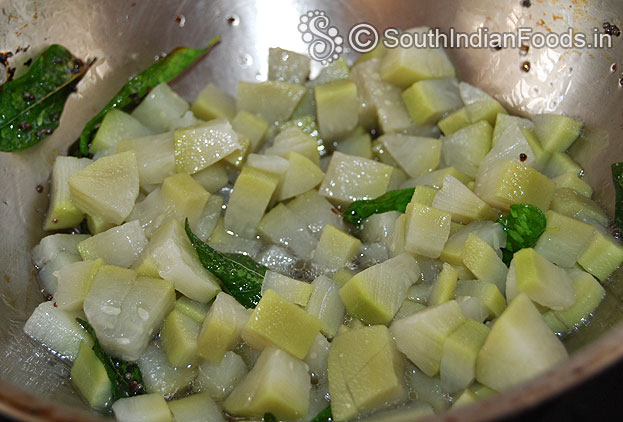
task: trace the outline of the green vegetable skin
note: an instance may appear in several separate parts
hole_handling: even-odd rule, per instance
[[[623,230],[623,162],[619,162],[617,163],[613,163],[611,167],[613,181],[615,189],[616,194],[615,211],[615,223],[619,230]]]
[[[374,199],[368,200],[361,200],[355,201],[349,205],[343,214],[343,218],[347,221],[356,226],[360,226],[364,219],[374,214],[378,214],[393,211],[397,211],[404,213],[408,204],[411,201],[415,188],[407,188],[409,189],[396,190],[390,191]]]
[[[255,308],[261,298],[261,288],[267,268],[246,255],[229,253],[220,253],[202,241],[191,231],[188,220],[186,218],[185,227],[186,233],[196,251],[203,266],[222,281],[228,292],[241,304],[247,308]]]
[[[177,76],[211,48],[220,41],[220,35],[210,40],[204,49],[197,49],[186,47],[180,47],[173,50],[163,59],[158,61],[142,72],[135,76],[126,84],[121,89],[109,103],[96,115],[88,122],[82,132],[79,142],[81,155],[87,156],[89,152],[89,144],[91,135],[103,119],[106,113],[114,108],[123,109],[130,105],[134,104],[145,96],[151,89],[159,84],[168,82]]]
[[[508,266],[512,260],[513,254],[521,249],[534,247],[542,233],[545,231],[547,222],[545,216],[541,210],[534,206],[526,204],[515,204],[510,206],[510,215],[502,216],[498,221],[503,227],[507,237],[506,247],[502,250],[504,263]]]
[[[112,384],[112,395],[113,401],[123,398],[144,394],[147,393],[143,387],[143,380],[141,372],[138,365],[117,359],[104,352],[100,345],[93,328],[88,322],[80,318],[76,318],[77,322],[84,328],[93,339],[94,343],[92,350],[105,367],[108,377]],[[131,376],[126,378],[127,373]]]
[[[34,61],[26,74],[12,81],[8,82],[0,87],[0,151],[10,152],[24,149],[36,144],[46,138],[58,127],[61,113],[68,97],[74,90],[76,85],[87,71],[93,62],[85,63],[71,54],[67,49],[62,46],[54,44],[49,47]]]

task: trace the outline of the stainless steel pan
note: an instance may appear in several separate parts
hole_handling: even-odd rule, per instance
[[[23,322],[42,299],[30,259],[30,251],[43,235],[40,222],[47,206],[48,180],[51,163],[79,134],[83,125],[133,73],[142,69],[163,53],[179,45],[200,46],[219,33],[223,41],[210,55],[172,85],[189,100],[193,100],[199,88],[211,80],[235,95],[236,81],[262,79],[267,75],[267,48],[277,46],[305,53],[307,47],[297,29],[300,15],[311,9],[324,9],[343,35],[355,23],[367,21],[382,29],[389,26],[406,28],[421,25],[471,32],[481,26],[493,31],[513,31],[521,25],[543,31],[561,31],[569,27],[589,33],[606,22],[623,24],[623,3],[619,0],[533,0],[529,2],[518,0],[391,0],[315,1],[287,0],[156,0],[148,1],[106,0],[0,0],[0,51],[30,48],[9,60],[19,68],[29,58],[38,54],[44,46],[57,41],[80,57],[98,57],[97,65],[91,69],[67,104],[56,133],[40,145],[21,153],[0,153],[0,395],[0,411],[23,419],[71,421],[93,418],[68,384],[68,368],[22,334]],[[610,162],[623,160],[623,88],[620,82],[623,65],[623,38],[614,38],[612,50],[531,50],[524,56],[516,49],[463,49],[449,51],[463,79],[486,90],[515,112],[522,114],[546,111],[563,112],[587,123],[587,131],[571,152],[586,170],[586,179],[595,190],[596,198],[612,213],[614,196],[609,174]],[[623,279],[620,271],[606,285],[609,295],[599,308],[592,322],[565,340],[573,353],[570,360],[550,373],[495,398],[461,410],[456,414],[439,415],[437,420],[485,420],[504,416],[535,404],[578,383],[623,356]],[[395,414],[395,421],[411,420],[407,411]],[[532,69],[526,73],[521,68],[529,60]],[[43,193],[37,193],[37,185],[45,186]]]

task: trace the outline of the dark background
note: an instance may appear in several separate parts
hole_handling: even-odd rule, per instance
[[[611,367],[580,385],[544,403],[537,407],[510,418],[505,418],[504,422],[550,422],[554,421],[577,422],[621,420],[621,413],[623,409],[623,361],[619,361]],[[0,422],[13,422],[15,421],[0,416]]]

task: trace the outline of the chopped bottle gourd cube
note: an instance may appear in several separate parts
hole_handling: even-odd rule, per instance
[[[300,359],[304,359],[313,343],[315,337],[322,325],[320,320],[309,314],[298,306],[287,301],[272,290],[268,290],[264,294],[243,329],[242,334],[243,339],[251,346],[260,350],[270,346],[278,347]]]
[[[343,267],[354,258],[361,248],[362,244],[360,240],[353,236],[329,224],[324,227],[317,246],[313,254],[312,261],[317,264],[325,268],[334,269],[338,269]]]
[[[239,82],[236,103],[236,107],[238,111],[243,110],[259,116],[270,124],[277,122],[283,122],[289,119],[295,109],[307,91],[305,87],[301,85],[277,81],[268,81],[259,83],[243,82]]]
[[[198,393],[168,402],[170,411],[174,420],[179,422],[184,421],[190,422],[195,421],[225,422],[225,419],[220,408],[212,399],[208,393]]]
[[[390,327],[391,332],[395,339],[398,349],[413,363],[428,376],[434,376],[439,372],[442,355],[442,346],[447,337],[459,327],[466,319],[456,301],[452,300],[436,306],[430,307],[411,316],[393,322]]]
[[[268,123],[260,117],[243,110],[241,110],[236,115],[231,122],[233,129],[238,133],[248,137],[251,143],[250,150],[252,152],[256,151],[261,145],[268,130]]]
[[[328,337],[334,337],[344,320],[345,308],[339,294],[339,287],[337,283],[325,276],[318,276],[311,284],[313,290],[305,309],[311,315],[321,321],[321,332]]]
[[[87,295],[94,277],[99,269],[104,263],[104,259],[98,259],[94,260],[78,261],[67,265],[54,273],[58,281],[58,287],[54,295],[54,299],[59,309],[66,311],[79,311],[82,309],[84,300]]]
[[[499,289],[495,284],[489,282],[478,280],[459,280],[455,292],[457,300],[462,297],[469,297],[479,299],[486,309],[488,314],[487,318],[492,319],[498,317],[506,307],[506,301]]]
[[[316,110],[320,136],[324,139],[330,140],[337,139],[346,135],[353,131],[356,127],[358,122],[360,101],[357,94],[357,87],[355,83],[346,79],[342,79],[315,86],[314,91]]]
[[[87,401],[91,407],[99,408],[103,408],[109,403],[112,398],[112,385],[105,368],[103,364],[95,354],[90,343],[83,340],[80,344],[79,350],[70,372],[73,384],[75,385],[81,394]]]
[[[100,158],[76,173],[69,178],[69,184],[72,202],[85,213],[102,220],[107,223],[121,224],[131,212],[139,192],[139,178],[136,158],[133,152],[129,151]]]
[[[193,104],[191,109],[194,114],[202,120],[207,121],[219,118],[225,118],[231,121],[234,117],[236,112],[236,106],[235,101],[232,97],[225,93],[218,87],[212,83],[208,83],[202,90]]]
[[[444,246],[449,237],[451,221],[451,214],[429,207],[411,201],[407,207],[406,213],[405,230],[405,243],[404,247],[407,252],[420,255],[431,258],[437,258],[440,256]]]
[[[199,372],[194,384],[196,390],[209,393],[214,400],[220,401],[224,400],[239,383],[244,379],[248,372],[247,366],[241,357],[232,351],[227,351],[219,364],[214,364],[208,361],[204,361],[199,367]]]
[[[402,254],[368,268],[352,277],[339,291],[340,296],[348,313],[371,324],[386,324],[390,322],[406,298],[408,289],[419,279],[420,272],[419,267],[414,258],[407,254]]]
[[[535,132],[541,142],[546,150],[552,152],[563,152],[567,150],[580,135],[583,125],[582,123],[566,116],[550,114],[542,114],[531,117],[535,125]]]
[[[325,175],[318,166],[306,157],[293,151],[288,154],[287,158],[289,162],[289,167],[283,175],[276,193],[278,202],[289,199],[313,189],[321,183]]]
[[[270,48],[268,59],[268,80],[287,82],[298,84],[303,84],[308,78],[310,71],[310,65],[311,61],[308,56],[291,51],[278,48]]]
[[[155,133],[160,133],[172,130],[175,123],[190,107],[188,103],[165,83],[160,83],[149,92],[132,112],[132,116]]]
[[[450,264],[444,263],[442,270],[433,284],[432,289],[428,298],[428,304],[431,306],[435,306],[453,299],[455,290],[457,285],[458,275],[458,271],[453,267]]]
[[[477,196],[466,186],[457,179],[450,175],[446,175],[443,182],[443,187],[438,191],[436,191],[431,206],[442,211],[451,212],[453,221],[466,224],[476,220],[496,220],[499,215],[495,210]]]
[[[465,242],[461,254],[461,259],[463,263],[479,280],[493,284],[498,287],[500,292],[505,292],[505,282],[507,274],[507,268],[494,249],[485,241],[471,232]]]
[[[55,161],[53,166],[51,179],[50,201],[43,229],[46,230],[57,230],[75,227],[84,219],[84,212],[80,209],[72,202],[70,188],[68,184],[69,178],[93,162],[87,158],[81,158],[58,156]]]
[[[332,342],[328,362],[329,391],[331,396],[331,405],[332,415],[336,421],[343,421],[352,419],[359,415],[381,407],[387,407],[401,402],[407,398],[407,393],[403,379],[403,361],[394,344],[389,330],[383,326],[372,326],[347,331],[337,336]]]
[[[166,401],[160,393],[152,393],[119,399],[113,403],[112,407],[115,417],[118,422],[172,422],[172,416]]]
[[[309,283],[291,278],[270,270],[266,272],[262,285],[262,293],[270,289],[273,290],[289,302],[302,306],[306,306],[309,300],[313,290],[313,286]]]
[[[440,164],[442,141],[439,139],[424,137],[409,136],[402,134],[385,134],[379,138],[387,151],[398,165],[407,173],[409,177],[417,177],[428,173],[438,168]]]
[[[253,368],[239,385],[232,392],[224,402],[224,409],[229,413],[236,416],[260,417],[269,412],[281,420],[297,420],[306,416],[309,407],[310,379],[306,364],[302,361],[293,357],[284,351],[273,347],[269,347],[264,350]]]
[[[481,163],[491,149],[491,144],[493,129],[491,125],[485,121],[481,121],[476,123],[468,125],[445,137],[442,143],[442,152],[444,163],[448,166],[452,166],[471,177],[476,177]]]
[[[459,94],[458,84],[455,78],[449,78],[447,79],[435,79],[423,80],[416,82],[402,93],[402,98],[405,103],[411,117],[417,125],[436,124],[439,119],[446,113],[460,108],[463,104]]]
[[[565,347],[548,326],[536,307],[525,294],[519,294],[510,304],[494,324],[479,353],[476,365],[476,380],[488,387],[497,391],[502,391],[545,372],[568,357]]]
[[[587,247],[577,261],[580,266],[599,280],[604,281],[620,266],[623,261],[623,247],[614,238],[604,231],[600,230],[595,230],[592,238]]]
[[[573,267],[576,263],[581,254],[585,251],[593,237],[594,229],[592,225],[582,222],[550,210],[546,214],[547,225],[544,233],[540,236],[534,250],[556,265],[567,268]]]
[[[135,138],[152,135],[152,130],[145,126],[134,117],[118,109],[112,109],[105,115],[99,128],[94,137],[89,149],[90,153],[100,157],[112,154],[115,152],[118,142],[123,139]]]
[[[200,328],[200,324],[188,316],[174,309],[169,313],[164,322],[161,332],[162,343],[170,363],[176,367],[185,366],[195,363],[197,350],[197,340]]]
[[[217,295],[201,327],[201,330],[197,339],[197,352],[198,356],[214,364],[220,363],[226,352],[231,349],[239,343],[242,330],[246,323],[249,317],[249,312],[231,296],[222,292]]]
[[[108,264],[128,268],[136,261],[148,242],[143,230],[138,221],[134,220],[90,237],[84,240],[78,244],[78,250],[83,260],[95,260],[101,258]]]

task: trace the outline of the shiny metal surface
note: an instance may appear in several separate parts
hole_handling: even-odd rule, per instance
[[[484,25],[492,31],[512,30],[521,25],[554,32],[569,27],[589,32],[604,22],[623,23],[623,3],[619,0],[533,0],[530,8],[522,7],[521,0],[391,0],[316,1],[182,0],[137,1],[111,0],[0,0],[0,51],[12,51],[29,46],[28,51],[17,54],[9,63],[18,67],[49,43],[61,43],[80,57],[98,57],[97,63],[80,84],[78,92],[68,101],[59,128],[51,138],[28,151],[10,154],[0,152],[0,298],[0,411],[31,420],[87,420],[86,413],[74,413],[86,409],[68,384],[68,366],[52,357],[21,333],[24,320],[42,299],[30,259],[30,251],[43,235],[40,224],[46,208],[50,164],[79,134],[83,125],[131,75],[149,65],[158,55],[180,45],[200,46],[219,33],[224,39],[210,55],[172,85],[190,101],[204,84],[212,80],[234,95],[237,80],[261,80],[267,77],[267,48],[277,46],[305,53],[306,48],[297,29],[299,15],[311,9],[325,10],[344,35],[353,24],[366,21],[383,28],[390,26],[406,28],[423,25],[470,32]],[[531,50],[524,57],[516,50],[461,49],[449,51],[463,79],[489,92],[518,114],[548,111],[562,112],[587,122],[587,132],[572,150],[586,170],[586,178],[605,207],[612,213],[613,191],[610,181],[609,163],[623,159],[623,88],[619,83],[621,71],[612,72],[614,62],[623,70],[623,39],[615,37],[613,50]],[[606,285],[609,293],[590,324],[566,340],[573,353],[571,360],[543,377],[500,396],[450,414],[438,416],[438,420],[483,420],[502,416],[534,404],[582,380],[623,355],[623,284],[620,271]],[[408,412],[399,412],[382,420],[410,421]],[[527,60],[532,64],[529,74],[521,71],[521,63]],[[44,193],[37,193],[36,185],[45,186]]]

